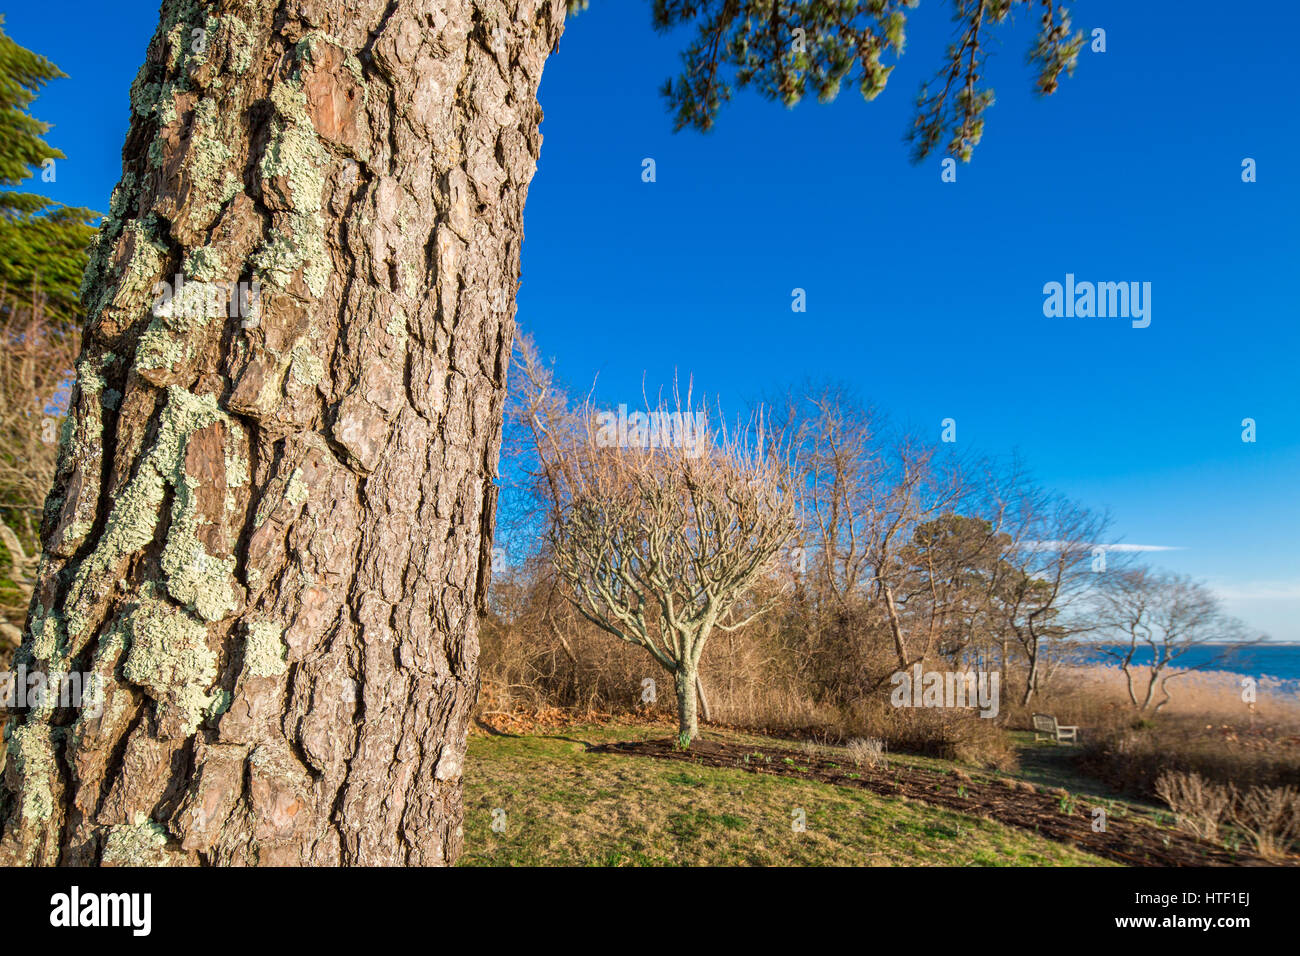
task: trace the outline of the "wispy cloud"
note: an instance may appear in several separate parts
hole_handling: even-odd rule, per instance
[[[1180,546],[1151,545],[1147,544],[1124,544],[1101,545],[1097,545],[1108,551],[1123,552],[1154,552],[1177,551],[1185,550],[1185,548]]]
[[[1076,542],[1047,540],[1026,542],[1023,546],[1026,550],[1053,551],[1068,548],[1083,548],[1088,550],[1101,549],[1108,552],[1161,552],[1186,550],[1180,546],[1116,543],[1112,544],[1102,543],[1092,543],[1080,544]]]
[[[1300,579],[1290,581],[1259,581],[1239,583],[1223,583],[1213,582],[1211,586],[1217,595],[1224,600],[1244,601],[1263,600],[1300,600]]]

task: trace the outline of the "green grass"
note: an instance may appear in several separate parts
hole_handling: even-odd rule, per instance
[[[881,797],[858,789],[718,768],[684,767],[678,762],[584,751],[587,743],[665,735],[663,728],[572,727],[551,736],[472,736],[465,776],[465,851],[460,865],[1104,865],[1106,861],[1014,828],[923,804]],[[506,811],[504,832],[492,831],[494,808]],[[795,830],[796,811],[803,811],[807,830]]]

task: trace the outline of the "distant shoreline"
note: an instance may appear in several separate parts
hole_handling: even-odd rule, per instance
[[[1268,648],[1291,647],[1300,648],[1300,641],[1262,640],[1242,642],[1244,641],[1205,642],[1192,645],[1196,647],[1251,648]],[[1111,647],[1126,646],[1124,642],[1079,639],[1062,642],[1068,645],[1085,646],[1107,646]],[[1144,643],[1139,643],[1140,648],[1150,646]]]

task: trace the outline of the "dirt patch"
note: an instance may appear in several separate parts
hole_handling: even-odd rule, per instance
[[[605,744],[589,748],[596,752],[652,757],[699,765],[813,780],[841,786],[862,788],[888,797],[912,799],[1027,830],[1107,859],[1134,866],[1271,865],[1268,861],[1247,852],[1235,853],[1178,831],[1159,828],[1139,816],[1107,813],[1104,833],[1093,829],[1093,806],[1104,806],[1061,791],[1043,791],[1023,781],[978,782],[961,772],[946,773],[920,768],[893,766],[874,769],[839,765],[831,759],[793,749],[696,740],[688,751],[678,751],[672,738]],[[1300,861],[1292,857],[1285,862],[1293,865]]]

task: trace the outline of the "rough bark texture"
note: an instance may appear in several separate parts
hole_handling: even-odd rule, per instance
[[[696,671],[680,667],[674,675],[679,722],[679,740],[682,745],[686,745],[698,736],[698,726],[696,684]]]
[[[437,864],[453,861],[461,845],[461,765],[477,680],[477,603],[487,582],[496,469],[526,192],[540,147],[537,83],[563,26],[563,0],[167,0],[133,95],[123,175],[86,275],[87,327],[74,402],[42,531],[45,550],[20,658],[32,669],[95,671],[104,683],[103,713],[45,705],[11,723],[0,803],[0,863]],[[154,315],[154,284],[182,272],[192,282],[258,281],[262,300],[253,317]]]

